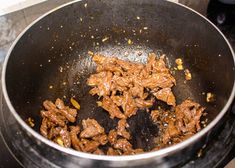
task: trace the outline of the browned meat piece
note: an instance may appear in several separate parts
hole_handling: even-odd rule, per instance
[[[98,64],[102,64],[100,65],[104,64],[102,65],[111,64],[116,64],[116,62],[117,58],[113,57],[107,57],[100,54],[94,54],[93,58],[92,56],[93,61],[97,63]]]
[[[130,94],[129,92],[124,92],[123,95],[124,96],[123,100],[122,107],[124,111],[125,116],[130,117],[133,115],[135,115],[138,109],[134,100]]]
[[[47,110],[51,110],[56,109],[56,107],[54,103],[50,101],[46,100],[43,102],[44,109],[45,108]]]
[[[129,126],[125,119],[120,119],[122,120],[119,120],[117,128],[117,134],[129,140],[130,138],[130,134],[131,133],[127,132],[126,128],[129,127]]]
[[[83,152],[92,152],[96,151],[99,145],[99,143],[95,141],[92,140],[90,141],[86,139],[81,139],[79,145],[80,143],[80,147]]]
[[[171,140],[171,138],[178,136],[181,132],[180,132],[176,126],[175,127],[174,121],[170,121],[168,124],[168,125],[167,129],[166,129],[164,134],[162,138],[163,143],[166,144]]]
[[[148,77],[148,78],[142,80],[142,86],[150,89],[153,89],[158,87],[163,88],[170,88],[176,83],[174,78],[171,74],[165,73],[155,73],[149,76]]]
[[[164,60],[165,56],[164,55],[162,56],[158,59],[155,59],[158,57],[154,54],[156,53],[149,53],[148,60],[146,67],[148,71],[151,71],[155,73],[169,73],[169,69],[167,68]]]
[[[118,139],[116,143],[114,144],[114,148],[122,150],[124,152],[131,150],[132,150],[132,145],[125,139]]]
[[[123,155],[131,155],[144,153],[143,149],[132,149],[130,150],[129,150],[123,153]]]
[[[59,125],[60,126],[64,127],[66,125],[65,122],[66,121],[65,117],[62,116],[57,114],[53,111],[41,111],[41,116],[47,118],[48,118],[48,120],[54,123]]]
[[[109,112],[110,116],[110,118],[112,118],[113,120],[114,117],[122,119],[127,117],[120,111],[120,110],[117,105],[113,102],[111,98],[107,97],[104,97],[102,101],[102,106],[105,110]]]
[[[91,75],[87,80],[87,84],[92,87],[89,93],[93,95],[98,95],[101,100],[96,103],[108,112],[111,118],[118,118],[119,120],[116,128],[112,130],[106,135],[103,127],[94,119],[90,119],[82,120],[83,129],[80,131],[80,126],[71,126],[68,130],[68,124],[75,122],[77,115],[77,110],[67,107],[61,99],[57,99],[54,103],[47,100],[43,102],[44,110],[40,111],[43,119],[40,129],[41,134],[45,137],[57,143],[62,146],[67,147],[71,146],[76,150],[101,155],[132,155],[145,152],[143,149],[133,149],[131,144],[128,140],[132,139],[127,129],[129,126],[126,119],[135,115],[140,108],[145,109],[149,111],[156,99],[166,102],[166,104],[172,106],[170,110],[166,110],[158,105],[156,110],[151,110],[151,117],[153,122],[159,126],[159,136],[154,137],[156,146],[151,150],[158,150],[180,142],[190,137],[200,130],[200,118],[204,109],[199,104],[189,100],[185,100],[182,104],[176,106],[176,100],[171,88],[177,83],[166,64],[164,55],[159,58],[153,53],[149,53],[148,59],[146,65],[123,60],[113,57],[107,57],[97,54],[92,54],[93,60],[97,65],[96,69],[96,73]],[[103,148],[108,149],[104,154]]]
[[[130,88],[129,92],[131,93],[132,97],[138,97],[142,99],[144,99],[149,95],[146,93],[144,93],[144,87],[140,86],[137,84],[135,84],[135,86]]]
[[[100,96],[106,96],[110,95],[110,93],[112,82],[112,76],[113,76],[111,72],[107,71],[103,71],[97,74],[94,74],[89,77],[87,81],[87,84],[90,86],[96,86],[96,90],[97,90],[96,92],[92,91],[92,94],[98,94]]]
[[[123,96],[112,96],[110,97],[114,103],[118,106],[121,106],[123,101]]]
[[[80,145],[80,140],[78,139],[78,135],[80,132],[80,127],[78,126],[71,126],[70,128],[71,132],[70,130],[70,135],[72,147],[76,150],[80,151],[81,150]]]
[[[65,107],[64,103],[61,99],[57,98],[55,102],[55,106],[59,109],[64,109]]]
[[[121,87],[128,87],[132,82],[130,78],[129,79],[127,75],[127,77],[122,76],[114,75],[112,79],[115,84]]]
[[[204,109],[199,104],[194,102],[190,100],[186,100],[176,107],[175,112],[175,117],[170,117],[171,115],[169,112],[167,117],[161,120],[163,120],[167,123],[167,127],[164,130],[162,136],[162,143],[165,145],[169,143],[170,142],[173,144],[178,143],[188,138],[200,130],[200,118]]]
[[[150,53],[149,56],[147,65],[122,60],[112,57],[106,57],[102,55],[97,54],[93,55],[93,59],[97,64],[97,73],[90,76],[87,82],[88,85],[94,87],[90,90],[90,94],[95,95],[103,96],[103,103],[102,108],[103,108],[110,113],[110,117],[112,118],[116,117],[122,119],[136,114],[138,108],[148,108],[152,106],[154,100],[145,100],[149,94],[144,90],[146,89],[150,91],[157,90],[161,88],[171,88],[175,84],[175,80],[171,74],[164,61],[164,56],[157,60],[155,53]],[[174,105],[174,95],[169,93],[167,99],[167,103]],[[124,116],[119,108],[120,106],[124,112]],[[108,88],[106,91],[104,87]],[[163,97],[157,96],[161,98]]]
[[[93,153],[94,154],[100,155],[104,155],[104,153],[101,149],[97,148]]]
[[[140,108],[150,108],[153,104],[153,99],[151,100],[144,100],[139,98],[135,98],[137,99],[134,99],[137,107]]]
[[[46,138],[51,139],[53,139],[57,137],[58,136],[60,136],[60,132],[62,128],[61,127],[57,127],[53,126],[54,127],[51,127],[48,133],[48,137]]]
[[[97,94],[98,96],[100,91],[97,87],[95,87],[93,88],[89,91],[90,94],[94,96],[95,95]]]
[[[194,102],[190,100],[185,100],[185,101],[180,104],[181,105],[176,106],[175,115],[176,113],[177,127],[184,133],[188,132],[195,133],[201,129],[200,124],[200,118],[204,109],[204,108],[199,105],[200,104]]]
[[[102,145],[104,145],[108,142],[108,138],[107,135],[103,134],[101,135],[99,135],[92,138],[93,140],[98,142]]]
[[[109,147],[107,153],[107,155],[115,155],[113,156],[117,155],[121,155],[121,152],[112,148],[113,147]]]
[[[75,116],[74,116],[70,114],[70,110],[68,109],[62,109],[57,111],[62,115],[67,118],[68,121],[73,123],[73,122],[77,121],[76,120]]]
[[[129,61],[126,61],[118,59],[117,58],[116,63],[120,66],[121,66],[124,71],[128,71],[134,68],[136,64]]]
[[[176,104],[175,96],[174,95],[171,90],[171,88],[164,88],[152,94],[156,97],[156,98],[167,103],[169,105],[175,106]]]
[[[60,136],[63,142],[63,146],[67,148],[69,148],[71,145],[71,141],[69,133],[67,130],[68,129],[61,129],[60,134]]]
[[[83,138],[91,138],[104,133],[104,128],[101,126],[99,124],[96,120],[92,119],[87,118],[89,119],[85,120],[82,120],[83,131],[80,133],[80,137]]]
[[[69,108],[69,107],[64,105],[64,102],[60,99],[56,99],[55,106],[59,109],[53,109],[55,112],[56,110],[56,112],[61,114],[69,120],[67,121],[74,122],[76,121],[77,111],[76,109]]]
[[[43,104],[46,110],[48,110],[48,112],[44,111],[41,112],[41,115],[45,115],[43,116],[49,118],[49,120],[53,122],[62,126],[64,125],[62,120],[66,120],[66,119],[71,122],[75,122],[76,118],[75,118],[77,114],[77,110],[75,109],[70,108],[65,106],[63,101],[61,99],[57,99],[54,105],[51,101],[49,101],[47,100],[43,102]],[[62,115],[59,115],[60,114]]]
[[[158,120],[159,122],[159,118],[160,112],[157,110],[152,110],[151,113],[151,117],[153,122],[156,123]]]
[[[111,130],[108,135],[108,140],[110,144],[114,145],[116,143],[118,134],[117,133],[115,130]]]
[[[120,74],[124,73],[123,72],[122,68],[117,66],[116,64],[107,64],[103,65],[98,65],[96,71],[99,72],[103,71],[118,72]]]
[[[47,138],[48,136],[48,128],[47,124],[48,120],[47,118],[43,118],[40,128],[40,131],[41,135]]]

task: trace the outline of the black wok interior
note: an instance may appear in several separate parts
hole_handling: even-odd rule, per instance
[[[108,130],[115,126],[116,121],[111,120],[108,114],[96,105],[97,97],[93,97],[88,94],[89,88],[86,84],[86,80],[89,75],[94,72],[95,66],[87,52],[90,51],[102,53],[108,56],[117,56],[122,59],[140,62],[146,62],[148,52],[154,52],[160,55],[164,53],[167,55],[169,66],[174,67],[176,58],[182,58],[184,62],[184,66],[190,70],[192,74],[192,80],[184,84],[184,75],[183,71],[177,71],[175,75],[177,80],[177,84],[174,89],[178,104],[187,98],[191,98],[206,107],[209,121],[212,121],[219,113],[226,103],[230,95],[234,82],[234,62],[232,54],[228,46],[223,38],[214,27],[200,16],[183,7],[170,2],[159,0],[121,0],[117,1],[103,0],[89,0],[74,3],[64,7],[50,14],[37,22],[23,34],[11,52],[6,71],[6,81],[7,91],[11,102],[19,115],[25,120],[29,117],[35,119],[35,125],[34,129],[38,131],[41,122],[40,111],[42,103],[45,99],[55,101],[56,98],[63,98],[69,105],[69,99],[74,95],[81,105],[78,123],[82,119],[90,117],[95,119]],[[157,128],[150,123],[149,116],[142,112],[128,121],[134,126],[130,131],[140,139],[134,139],[136,146],[148,148],[151,144],[147,144],[146,138],[152,138],[156,133]],[[213,92],[216,96],[216,101],[213,103],[206,103],[206,96],[202,93]],[[128,39],[132,39],[133,45],[128,44]],[[143,52],[141,56],[137,53]]]

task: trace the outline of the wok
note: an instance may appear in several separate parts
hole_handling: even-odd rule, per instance
[[[2,86],[4,97],[4,109],[2,119],[5,124],[5,136],[15,149],[24,153],[37,167],[76,167],[139,167],[146,166],[150,167],[161,166],[170,167],[185,163],[202,145],[209,142],[212,136],[223,122],[222,118],[228,110],[234,97],[234,54],[230,45],[221,32],[206,19],[196,12],[181,5],[166,1],[156,0],[121,0],[117,1],[101,0],[90,0],[86,1],[74,1],[50,12],[38,19],[25,29],[13,44],[5,60],[2,73]],[[96,105],[96,97],[92,97],[88,92],[90,88],[86,85],[86,80],[95,69],[95,65],[88,54],[88,50],[110,56],[116,56],[122,59],[145,63],[149,52],[155,52],[159,56],[163,53],[167,55],[168,65],[174,68],[176,58],[183,58],[184,66],[192,72],[192,80],[184,84],[184,72],[177,71],[175,75],[177,82],[174,91],[178,104],[188,97],[206,107],[208,126],[192,137],[179,144],[158,151],[130,156],[102,156],[85,153],[61,147],[46,139],[38,133],[41,120],[40,113],[42,103],[46,98],[53,101],[57,98],[63,98],[68,105],[70,97],[75,96],[81,106],[77,123],[86,118],[94,118],[104,127],[108,130],[114,127],[118,121],[110,119],[107,113]],[[134,146],[148,149],[152,147],[153,138],[158,128],[151,123],[148,114],[140,112],[129,120]],[[207,103],[205,93],[210,92],[216,95],[216,101],[212,103]],[[31,128],[24,122],[29,116],[35,120],[35,127]],[[30,164],[25,158],[23,163],[27,168]],[[134,44],[128,44],[129,38]]]

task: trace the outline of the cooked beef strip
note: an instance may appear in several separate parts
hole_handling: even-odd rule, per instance
[[[131,150],[132,150],[132,145],[130,144],[131,143],[126,140],[127,139],[120,138],[122,139],[118,139],[114,145],[114,148],[122,150],[124,152]]]
[[[130,139],[130,134],[131,133],[127,132],[126,128],[129,127],[129,126],[126,120],[124,119],[120,119],[122,120],[119,120],[117,128],[117,133],[118,135],[123,137],[124,138],[128,140]]]
[[[63,142],[64,147],[69,148],[67,147],[71,147],[71,141],[69,133],[67,130],[68,129],[61,129],[60,134],[60,136]]]
[[[40,131],[41,135],[45,137],[46,139],[48,136],[48,124],[47,126],[48,119],[47,118],[43,118],[42,121],[40,128]]]
[[[82,151],[85,152],[92,152],[96,151],[98,147],[100,144],[97,142],[92,140],[82,139],[81,139],[79,143],[79,145]]]
[[[137,107],[140,108],[148,108],[152,107],[154,100],[153,99],[149,100],[144,100],[140,98],[136,98],[135,100],[134,98]]]
[[[108,138],[107,135],[103,134],[101,135],[100,135],[92,137],[93,140],[98,142],[102,145],[104,145],[108,142]]]
[[[97,93],[93,91],[94,93],[91,94],[98,94],[100,96],[106,96],[110,95],[111,86],[112,82],[112,76],[113,76],[111,72],[109,71],[103,71],[96,74],[92,74],[88,80],[87,79],[87,84],[91,86],[98,86],[96,87],[97,89]]]
[[[171,88],[164,88],[158,91],[153,93],[153,94],[157,99],[165,102],[169,105],[175,106],[176,104],[175,96],[174,95],[171,90]]]
[[[169,88],[173,87],[175,83],[175,79],[174,78],[171,74],[167,73],[153,73],[153,74],[148,76],[147,78],[142,80],[141,85],[146,88],[153,89],[158,87],[163,88]]]
[[[81,150],[80,145],[80,140],[78,139],[78,135],[80,132],[80,127],[78,126],[71,126],[70,128],[71,132],[70,130],[70,135],[72,147],[76,150],[80,151]]]
[[[201,129],[200,124],[200,118],[205,108],[201,107],[199,104],[194,102],[190,100],[185,100],[185,101],[180,104],[181,105],[176,106],[176,110],[175,111],[177,121],[177,125],[179,128],[183,133],[190,132],[195,133]]]
[[[127,150],[127,151],[122,154],[124,155],[131,155],[144,153],[144,150],[142,149],[130,149],[132,150]]]
[[[152,110],[151,113],[151,117],[153,122],[156,123],[158,120],[159,122],[159,117],[160,113],[159,110]]]
[[[101,149],[97,148],[93,153],[94,154],[100,155],[104,155],[104,153]]]
[[[111,145],[114,145],[116,143],[118,134],[117,135],[117,131],[113,129],[113,130],[110,131],[108,135],[108,140]]]
[[[101,126],[99,124],[96,120],[92,119],[89,119],[89,118],[85,120],[82,120],[83,131],[81,131],[80,136],[80,138],[91,138],[104,133],[104,128]]]
[[[134,100],[131,96],[132,95],[128,92],[124,92],[123,94],[124,98],[123,97],[122,107],[124,111],[125,116],[129,118],[130,117],[133,115],[135,115],[138,109]]]
[[[48,120],[62,127],[64,127],[66,125],[65,120],[66,122],[66,118],[63,116],[56,114],[54,111],[50,110],[51,111],[41,111],[41,116],[47,118],[48,118]]]
[[[112,118],[116,117],[122,119],[127,117],[120,111],[120,110],[117,105],[113,102],[111,98],[107,97],[104,97],[102,101],[102,106],[105,110],[109,112],[110,116],[110,118],[114,119]]]
[[[161,135],[161,139],[159,143],[163,143],[157,148],[162,148],[167,146],[171,144],[175,144],[180,142],[188,138],[193,135],[201,129],[200,124],[200,118],[204,110],[205,109],[198,104],[190,100],[186,100],[181,103],[181,104],[176,106],[174,112],[159,110],[153,110],[151,113],[152,120],[155,122],[160,123],[162,132]]]
[[[103,103],[102,107],[109,112],[111,118],[117,117],[118,119],[128,118],[136,114],[138,108],[150,108],[153,104],[153,99],[149,100],[146,100],[149,94],[145,89],[149,89],[153,91],[160,99],[171,105],[175,106],[175,100],[174,96],[171,91],[167,91],[175,84],[175,79],[171,74],[164,61],[164,55],[157,60],[155,53],[150,53],[147,64],[134,63],[129,61],[125,61],[114,57],[106,57],[102,55],[98,54],[93,54],[93,60],[97,65],[97,73],[93,74],[88,78],[87,83],[88,85],[94,87],[90,90],[90,94],[94,95],[96,94],[101,97],[103,96]],[[122,108],[124,115],[123,114],[119,108]],[[158,92],[154,92],[160,90],[158,89],[162,88],[162,90]],[[117,92],[121,94],[117,96]]]
[[[61,127],[57,127],[53,126],[52,128],[51,126],[48,132],[48,139],[53,139],[61,134],[60,133],[60,132],[62,128]]]
[[[54,103],[47,100],[43,102],[44,110],[41,111],[42,121],[40,131],[43,136],[65,147],[72,147],[76,150],[101,155],[105,154],[110,155],[131,155],[145,152],[143,149],[133,149],[132,144],[128,141],[131,137],[127,129],[129,126],[126,119],[136,114],[139,108],[147,110],[154,109],[155,99],[160,100],[171,106],[171,110],[165,110],[160,108],[151,111],[152,121],[159,126],[160,136],[156,136],[156,146],[151,150],[157,150],[182,141],[190,137],[200,130],[200,118],[204,109],[199,104],[189,100],[184,100],[181,104],[176,106],[176,100],[171,88],[177,83],[166,65],[164,55],[159,58],[153,53],[149,53],[148,59],[146,65],[122,60],[114,57],[108,57],[98,54],[93,55],[93,61],[97,63],[96,73],[91,75],[87,80],[87,84],[92,87],[89,93],[93,95],[97,95],[102,99],[98,104],[109,113],[111,119],[116,118],[120,119],[115,129],[111,130],[107,136],[103,127],[94,119],[86,119],[82,120],[82,130],[77,126],[70,126],[68,129],[68,124],[75,123],[77,115],[77,110],[66,106],[61,99],[57,99]],[[101,151],[107,147],[107,152]]]
[[[116,150],[111,147],[109,147],[107,151],[107,155],[115,155],[113,156],[117,155],[120,155],[122,153],[120,151]]]
[[[56,105],[51,101],[45,100],[43,103],[44,108],[47,110],[51,110],[56,109]]]
[[[60,109],[60,110],[65,108],[65,104],[64,103],[61,99],[57,98],[55,102],[55,106],[59,109]],[[55,109],[54,107],[53,109]]]

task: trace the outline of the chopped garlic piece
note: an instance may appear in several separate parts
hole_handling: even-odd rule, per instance
[[[88,54],[91,56],[95,55],[94,54],[92,51],[88,51]]]
[[[186,69],[185,72],[185,79],[187,80],[191,80],[192,79],[192,75],[188,69]]]
[[[175,61],[176,64],[178,65],[182,65],[183,63],[182,59],[181,58],[177,58]]]
[[[215,100],[215,95],[209,92],[206,94],[206,101],[209,102],[214,102]]]
[[[108,37],[104,37],[102,40],[102,42],[104,42],[108,40],[110,38]]]
[[[183,70],[184,69],[183,65],[178,65],[177,68],[179,70]]]
[[[59,145],[64,147],[64,144],[61,138],[62,137],[58,137],[56,140],[57,144],[59,144]]]
[[[70,101],[75,108],[79,110],[80,108],[80,104],[73,98],[71,98]]]
[[[128,44],[130,45],[134,43],[130,40],[132,39],[128,39]]]
[[[34,122],[34,118],[33,120],[30,116],[27,120],[27,124],[28,123],[30,127],[34,127],[35,126]]]
[[[99,107],[102,106],[102,102],[100,101],[98,101],[96,102]]]

